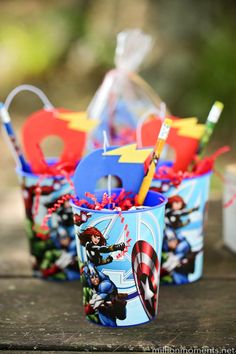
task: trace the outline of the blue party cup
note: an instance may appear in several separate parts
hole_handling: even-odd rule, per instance
[[[80,278],[79,267],[78,268],[75,236],[74,232],[73,213],[69,201],[65,201],[52,215],[47,222],[47,229],[42,227],[44,219],[48,212],[48,208],[53,207],[56,201],[63,196],[72,192],[72,187],[65,177],[59,176],[50,176],[36,175],[32,173],[27,173],[18,168],[16,170],[22,191],[26,215],[25,222],[27,234],[30,246],[31,262],[34,276],[45,279],[52,280],[72,280]]]
[[[157,313],[159,286],[160,261],[163,237],[165,206],[167,199],[157,192],[150,191],[147,195],[144,205],[133,210],[123,211],[105,209],[99,210],[93,210],[78,206],[72,201],[72,206],[74,215],[77,249],[83,287],[83,303],[87,319],[97,324],[113,327],[133,326],[148,322],[156,317]],[[95,193],[99,201],[105,191],[99,191]],[[122,189],[115,189],[111,191],[117,195]]]
[[[184,284],[193,282],[201,278],[203,271],[203,248],[205,227],[208,207],[208,201],[211,172],[191,178],[184,178],[176,188],[167,180],[154,179],[152,183],[152,190],[159,191],[168,198],[165,215],[165,225],[161,265],[161,284]]]

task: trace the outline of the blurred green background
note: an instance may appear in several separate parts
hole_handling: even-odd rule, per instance
[[[48,1],[24,0],[1,0],[0,5],[0,100],[4,101],[9,91],[19,84],[26,83],[35,85],[43,89],[55,106],[79,110],[84,110],[101,82],[106,72],[113,67],[114,52],[117,33],[125,28],[134,28],[139,27],[153,36],[155,42],[153,50],[142,67],[140,74],[155,90],[167,104],[172,113],[179,116],[197,116],[203,123],[215,99],[224,102],[225,108],[214,134],[209,150],[219,147],[226,143],[232,146],[231,152],[219,160],[220,170],[226,163],[235,161],[236,122],[234,101],[236,97],[236,48],[235,44],[236,22],[236,2],[232,0],[206,0],[202,1],[188,0],[102,0],[98,1],[84,0],[52,0]],[[40,107],[40,102],[31,93],[21,93],[15,99],[10,111],[15,125],[18,131],[27,115]],[[14,166],[7,148],[1,138],[0,145],[1,189],[17,183],[13,170]],[[215,189],[219,187],[219,182],[214,182]]]

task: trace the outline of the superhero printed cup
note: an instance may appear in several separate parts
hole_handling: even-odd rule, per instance
[[[186,284],[197,280],[202,276],[203,268],[203,247],[205,226],[207,214],[208,200],[211,172],[192,178],[186,178],[176,187],[170,184],[170,181],[157,179],[153,180],[151,189],[163,193],[168,199],[165,214],[165,228],[162,252],[161,277],[161,283],[168,284]]]
[[[30,249],[32,257],[34,274],[39,277],[50,279],[70,280],[79,278],[78,266],[76,259],[76,248],[73,223],[73,214],[69,202],[59,203],[57,211],[48,222],[48,230],[42,227],[48,208],[53,206],[56,200],[66,194],[72,192],[72,188],[65,177],[55,175],[60,173],[63,175],[73,173],[84,152],[88,133],[96,126],[98,122],[89,120],[86,112],[77,112],[66,109],[54,107],[43,92],[37,87],[30,85],[21,85],[10,92],[5,102],[0,108],[0,114],[18,165],[17,173],[21,184],[26,212],[26,222],[30,245]],[[22,128],[21,135],[26,160],[16,138],[8,111],[14,97],[21,91],[28,91],[36,94],[43,104],[43,108],[31,114],[25,121]],[[55,136],[64,144],[57,158],[51,159],[46,156],[42,150],[42,142]]]
[[[138,325],[149,321],[155,317],[157,313],[159,286],[160,258],[163,238],[164,214],[166,198],[158,193],[150,191],[147,195],[143,206],[125,211],[118,211],[108,205],[106,209],[88,209],[72,203],[74,215],[77,248],[83,286],[83,302],[87,318],[95,323],[113,327]],[[88,198],[88,193],[94,194],[98,202],[102,202],[105,191],[108,195],[120,195],[121,190],[131,193],[133,197],[137,194],[145,174],[144,165],[145,160],[150,154],[150,150],[138,150],[135,144],[125,146],[119,147],[110,147],[93,151],[81,160],[75,171],[73,180],[77,199],[81,201]],[[97,190],[97,185],[105,176],[114,176],[120,183],[122,188],[111,189],[110,193],[104,190]],[[109,190],[109,177],[107,189]]]
[[[29,241],[33,272],[36,277],[53,280],[69,280],[80,279],[76,250],[76,245],[73,222],[73,213],[69,201],[62,204],[47,222],[48,229],[46,230],[42,226],[43,221],[48,212],[48,208],[53,207],[56,201],[65,194],[72,192],[70,185],[64,177],[55,176],[49,177],[27,173],[17,168],[17,173],[22,191],[26,216],[26,230]]]
[[[156,316],[158,303],[160,260],[163,237],[164,217],[166,198],[157,192],[149,191],[143,207],[133,210],[119,212],[119,211],[105,209],[99,210],[91,210],[72,204],[74,215],[78,256],[81,273],[81,279],[83,286],[83,301],[86,317],[93,322],[101,325],[115,327],[136,325],[148,322]],[[96,192],[96,196],[100,200],[105,191]],[[119,193],[121,189],[114,189],[111,193]]]

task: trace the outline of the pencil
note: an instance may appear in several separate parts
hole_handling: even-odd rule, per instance
[[[212,107],[208,115],[205,125],[205,129],[202,137],[199,143],[197,154],[200,157],[202,157],[204,151],[208,143],[216,125],[219,119],[221,114],[224,107],[223,103],[216,101]]]
[[[160,156],[168,136],[172,124],[172,120],[170,119],[165,119],[161,127],[156,144],[153,151],[151,160],[150,161],[146,174],[144,177],[139,191],[137,200],[139,205],[143,205],[145,199],[151,184],[152,180],[154,176],[157,164],[160,158]]]

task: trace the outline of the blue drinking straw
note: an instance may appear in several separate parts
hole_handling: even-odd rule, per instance
[[[23,155],[11,122],[10,116],[3,103],[0,102],[0,116],[2,123],[4,129],[7,135],[10,145],[13,156],[18,166],[25,172],[31,172],[31,170]]]

